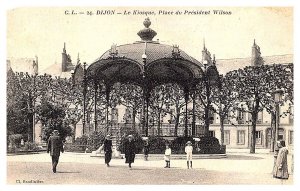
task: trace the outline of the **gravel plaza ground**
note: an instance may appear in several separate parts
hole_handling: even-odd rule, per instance
[[[131,171],[125,163],[125,159],[112,159],[110,168],[104,164],[104,158],[100,157],[90,157],[90,154],[80,153],[63,153],[60,158],[60,162],[58,166],[57,173],[53,173],[51,167],[51,159],[49,154],[45,153],[7,156],[7,184],[81,184],[85,185],[94,184],[131,185],[160,185],[164,184],[203,185],[220,185],[224,184],[235,185],[261,184],[268,185],[289,185],[293,184],[293,175],[291,174],[289,180],[280,180],[272,177],[273,155],[263,150],[259,151],[255,154],[249,154],[247,150],[242,150],[236,151],[228,149],[227,158],[217,159],[197,159],[193,160],[193,169],[187,169],[185,160],[181,159],[171,160],[171,168],[167,169],[163,168],[165,164],[163,160],[163,154],[161,159],[157,158],[151,158],[147,161],[137,158]],[[291,172],[291,154],[288,158],[289,172]]]

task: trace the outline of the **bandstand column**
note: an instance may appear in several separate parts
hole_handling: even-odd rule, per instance
[[[86,120],[86,101],[87,85],[86,70],[86,62],[84,62],[84,63],[83,67],[84,65],[83,71],[84,69],[83,80],[83,121],[82,119],[83,127],[82,132],[83,136],[85,134]]]
[[[188,135],[188,107],[189,93],[188,89],[185,89],[184,93],[185,95],[185,125],[184,136],[187,137]]]
[[[110,86],[108,85],[107,84],[105,89],[106,99],[106,119],[107,133],[109,133],[109,103],[110,99],[109,101],[110,93]]]
[[[195,124],[196,122],[195,109],[196,102],[195,101],[196,94],[194,90],[192,93],[192,136],[194,137],[196,135],[196,131],[195,131],[196,129]]]
[[[147,138],[148,136],[148,132],[149,118],[149,99],[150,95],[148,94],[147,93],[146,102],[146,131],[145,134]]]
[[[97,131],[97,97],[98,85],[96,80],[94,80],[94,131]]]

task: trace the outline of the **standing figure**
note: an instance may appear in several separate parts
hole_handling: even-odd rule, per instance
[[[187,167],[189,170],[189,167],[192,168],[192,153],[193,149],[191,141],[188,141],[186,144],[185,151],[187,158]],[[189,164],[190,162],[190,166]]]
[[[273,177],[281,179],[288,179],[289,175],[288,173],[288,169],[287,160],[288,150],[285,145],[285,141],[280,141],[279,150],[278,154],[274,168],[273,175]]]
[[[109,135],[107,135],[105,139],[103,144],[103,148],[105,155],[105,163],[107,166],[108,167],[110,166],[109,163],[111,161],[112,155],[112,143],[111,136]]]
[[[166,148],[165,152],[164,159],[166,162],[166,166],[163,168],[170,168],[170,163],[171,153],[171,149],[168,144],[166,144]]]
[[[129,165],[130,170],[131,168],[131,164],[134,163],[135,156],[135,152],[136,148],[135,143],[133,139],[133,136],[132,135],[128,135],[128,140],[124,143],[125,153],[125,163],[128,163]]]
[[[59,134],[58,130],[53,130],[53,134],[49,137],[48,142],[47,149],[47,153],[51,152],[50,153],[51,158],[52,156],[52,169],[55,174],[56,172],[56,168],[58,164],[60,155],[60,152],[64,153],[63,144],[63,143],[59,135]]]
[[[144,144],[144,160],[147,161],[148,161],[148,158],[150,147],[148,139],[147,139]]]

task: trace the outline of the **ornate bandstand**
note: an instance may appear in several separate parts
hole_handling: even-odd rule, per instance
[[[109,103],[111,87],[116,83],[131,83],[142,87],[143,103],[143,113],[142,128],[144,136],[148,136],[149,106],[149,99],[151,90],[156,86],[168,83],[175,83],[182,87],[185,99],[185,108],[186,112],[189,99],[196,99],[193,95],[196,85],[200,82],[204,80],[205,76],[216,79],[219,75],[214,63],[213,62],[201,61],[201,62],[190,56],[176,45],[171,46],[152,40],[157,34],[154,30],[150,28],[151,22],[147,17],[143,23],[145,27],[137,33],[141,39],[131,44],[118,45],[112,45],[110,49],[105,52],[102,56],[87,66],[86,63],[77,65],[74,71],[73,78],[74,84],[80,84],[83,88],[83,107],[84,112],[83,123],[83,129],[85,129],[86,121],[86,95],[89,90],[89,86],[95,90],[101,88],[105,93],[106,102]],[[195,136],[195,114],[193,111],[192,136]],[[102,111],[97,111],[96,104],[97,91],[94,91],[95,104],[94,115],[96,117],[96,112],[104,112]],[[186,115],[185,120],[185,127],[184,134],[187,135],[188,118]],[[106,109],[106,116],[108,116],[108,103]],[[97,126],[97,119],[95,119],[95,130]]]

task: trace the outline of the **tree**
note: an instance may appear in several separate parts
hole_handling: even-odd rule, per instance
[[[27,118],[28,117],[25,109],[23,108],[26,108],[26,103],[23,99],[22,93],[20,91],[19,85],[17,77],[13,72],[11,69],[7,72],[7,94],[6,98],[7,108],[7,133],[8,135],[15,134],[26,134],[28,131],[28,126],[29,126]]]
[[[215,65],[211,65],[207,67],[205,67],[203,78],[196,86],[196,97],[200,102],[203,108],[204,112],[203,118],[204,122],[204,127],[205,131],[204,132],[204,136],[209,136],[209,126],[212,119],[211,115],[210,117],[210,112],[215,110],[214,109],[212,104],[212,100],[213,100],[215,95],[213,94],[214,87],[218,87],[219,81],[219,74]]]
[[[251,130],[250,153],[255,153],[256,131],[256,127],[258,112],[262,111],[268,105],[272,105],[273,101],[272,93],[273,93],[275,89],[281,88],[286,89],[286,93],[292,91],[292,69],[285,70],[279,69],[284,67],[274,68],[275,65],[262,65],[260,66],[248,66],[243,69],[239,69],[238,71],[233,71],[229,74],[236,77],[235,82],[236,80],[235,88],[238,93],[238,98],[241,103],[239,109],[251,114],[251,121],[252,125]],[[285,88],[286,84],[290,84],[288,90]],[[236,72],[239,75],[235,75]]]
[[[165,112],[169,114],[171,116],[171,120],[170,123],[175,123],[174,132],[174,134],[175,138],[178,134],[178,127],[180,122],[180,118],[184,112],[182,112],[182,108],[183,109],[185,105],[184,92],[181,87],[177,84],[167,84],[167,86],[169,86],[168,90],[166,93],[170,95],[166,96],[168,98],[168,102],[166,104]]]
[[[224,76],[220,74],[219,81],[219,87],[215,86],[213,87],[213,91],[215,96],[213,98],[212,103],[215,107],[215,111],[219,116],[220,123],[221,141],[220,141],[222,146],[224,143],[224,122],[226,119],[229,120],[233,117],[232,112],[234,110],[236,101],[237,101],[237,93],[235,89],[234,90],[235,83],[234,79],[237,74],[236,72],[231,72]]]
[[[170,92],[171,86],[166,84],[164,84],[162,85],[156,86],[150,93],[149,106],[150,106],[153,117],[154,118],[152,119],[157,121],[157,126],[158,136],[160,136],[160,132],[161,124],[163,118],[166,114],[166,110],[165,109],[167,104],[168,106],[170,98],[171,97]]]
[[[139,113],[140,113],[143,101],[143,95],[141,87],[138,86],[133,84],[127,83],[123,83],[125,84],[120,84],[119,89],[119,91],[120,99],[116,101],[118,102],[122,105],[123,105],[127,108],[132,111],[132,113],[131,117],[125,116],[123,117],[132,119],[133,129],[135,129],[136,123],[136,118]]]
[[[68,120],[65,120],[65,112],[64,108],[59,105],[55,105],[49,102],[45,101],[43,101],[40,106],[37,107],[37,114],[38,120],[40,120],[44,128],[43,134],[44,132],[43,140],[47,140],[54,129],[58,130],[60,134],[60,136],[64,139],[68,136],[72,136],[72,130],[69,126]]]
[[[271,116],[271,120],[272,138],[271,150],[273,151],[275,143],[275,137],[276,115],[274,95],[273,94],[275,90],[279,89],[283,90],[283,99],[281,103],[278,104],[283,105],[284,103],[288,104],[288,108],[286,108],[286,110],[282,111],[282,113],[279,117],[284,117],[288,115],[286,114],[293,115],[292,107],[293,105],[293,64],[281,65],[283,64],[275,64],[271,66],[270,66],[268,72],[267,70],[269,81],[268,79],[267,86],[271,88],[269,94],[266,94],[262,100],[261,99],[261,103],[266,110]]]

